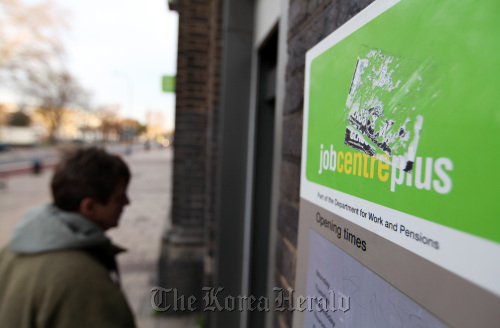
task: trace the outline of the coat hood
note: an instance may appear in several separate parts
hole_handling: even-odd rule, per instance
[[[33,254],[51,251],[88,248],[98,246],[112,246],[109,240],[102,229],[94,223],[76,212],[66,212],[50,204],[31,209],[17,225],[14,231],[9,247],[14,253],[29,254]]]

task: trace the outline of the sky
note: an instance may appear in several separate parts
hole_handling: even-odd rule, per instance
[[[68,11],[70,15],[68,21],[71,28],[65,36],[70,70],[79,80],[83,86],[91,91],[94,106],[120,104],[122,116],[134,118],[145,124],[147,111],[162,112],[167,122],[165,128],[169,129],[173,128],[175,105],[175,94],[161,91],[162,75],[176,75],[177,36],[178,14],[168,9],[167,0],[56,0],[55,2]]]

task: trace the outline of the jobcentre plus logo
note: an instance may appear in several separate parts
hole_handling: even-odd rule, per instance
[[[361,152],[341,151],[336,151],[333,144],[326,147],[321,143],[320,148],[319,174],[341,174],[357,176],[365,179],[378,180],[382,182],[390,182],[390,188],[391,192],[396,192],[396,186],[404,186],[424,190],[433,190],[440,194],[446,194],[451,192],[453,183],[449,173],[453,170],[453,163],[451,159],[443,157],[438,158],[428,157],[417,157],[413,165],[411,170],[405,170],[398,162],[405,160],[402,156],[393,156],[391,166],[389,156],[385,154],[381,155],[377,158]]]
[[[431,59],[416,61],[375,48],[363,47],[357,59],[344,110],[343,119],[346,125],[343,143],[353,151],[336,151],[333,144],[316,143],[320,150],[319,175],[329,173],[351,175],[389,183],[391,192],[395,192],[398,185],[423,190],[432,190],[440,194],[450,193],[453,183],[450,173],[453,169],[453,162],[448,158],[416,157],[424,120],[422,109],[426,108],[439,95],[432,81],[433,63]]]

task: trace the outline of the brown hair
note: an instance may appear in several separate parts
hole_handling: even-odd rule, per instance
[[[104,149],[93,147],[79,148],[75,151],[67,153],[56,167],[51,183],[51,188],[54,205],[61,209],[66,211],[77,212],[82,200],[87,197],[92,197],[104,205],[108,202],[119,181],[123,178],[127,184],[131,175],[129,169],[124,161],[118,156],[107,153]]]

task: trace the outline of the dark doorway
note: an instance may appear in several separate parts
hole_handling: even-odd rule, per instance
[[[252,224],[251,262],[249,279],[250,287],[250,294],[258,298],[262,296],[267,297],[267,282],[269,247],[270,218],[272,177],[275,112],[276,82],[278,33],[276,29],[259,50],[258,85],[257,97],[254,169],[254,178]],[[260,311],[249,312],[249,327],[264,327],[266,312]]]

